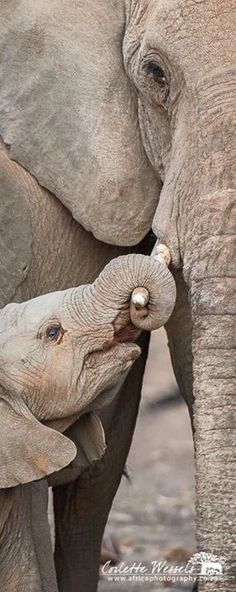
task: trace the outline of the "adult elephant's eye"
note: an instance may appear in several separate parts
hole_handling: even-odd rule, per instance
[[[60,342],[65,332],[61,325],[57,324],[59,325],[51,325],[47,327],[46,332],[46,338],[51,341],[55,341],[58,343]]]
[[[145,86],[147,90],[151,90],[154,100],[165,108],[166,108],[167,104],[167,100],[169,97],[170,90],[169,81],[169,72],[164,71],[162,67],[158,64],[156,60],[152,59],[149,59],[144,62],[145,80]],[[151,84],[151,86],[147,83],[147,75],[149,79]]]
[[[167,82],[167,80],[164,72],[162,68],[153,61],[149,61],[147,64],[146,69],[147,74],[152,75],[153,80],[159,84],[159,85],[164,86]]]

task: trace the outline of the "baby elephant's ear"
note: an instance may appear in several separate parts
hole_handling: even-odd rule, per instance
[[[59,470],[63,468],[73,460],[76,454],[76,448],[73,442],[58,432],[41,424],[34,417],[25,405],[20,402],[13,406],[9,404],[7,400],[0,398],[0,488],[6,488],[40,479],[51,473]]]
[[[50,486],[58,486],[73,481],[87,468],[95,461],[100,460],[104,455],[106,448],[105,433],[101,422],[98,416],[93,413],[88,413],[79,417],[76,422],[71,425],[67,432],[68,437],[74,442],[77,448],[78,452],[73,462],[62,471],[49,476],[48,482]]]

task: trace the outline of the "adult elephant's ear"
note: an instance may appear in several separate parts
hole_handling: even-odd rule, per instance
[[[0,488],[6,488],[40,479],[53,472],[62,469],[73,460],[76,454],[76,448],[73,442],[58,432],[45,426],[38,422],[24,404],[20,402],[14,404],[14,408],[6,399],[0,398]]]
[[[158,183],[143,149],[138,122],[136,92],[131,86],[123,65],[122,46],[125,24],[125,12],[122,0],[80,0],[76,2],[19,0],[16,5],[11,2],[1,3],[0,12],[1,27],[0,38],[1,71],[0,78],[0,130],[4,141],[10,148],[10,157],[20,163],[35,176],[40,183],[56,195],[72,213],[74,218],[101,240],[115,244],[126,245],[136,244],[142,239],[150,228],[158,197]]]

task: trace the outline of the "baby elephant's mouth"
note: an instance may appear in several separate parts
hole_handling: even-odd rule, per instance
[[[134,342],[137,338],[139,336],[140,332],[137,328],[135,328],[133,324],[130,323],[125,326],[121,328],[117,331],[115,330],[113,341],[113,343],[129,343]]]
[[[131,323],[119,328],[114,328],[114,332],[106,341],[101,349],[92,352],[86,357],[85,365],[96,377],[100,375],[101,380],[100,385],[100,389],[94,392],[94,397],[84,411],[99,411],[108,405],[116,396],[121,385],[127,373],[135,361],[140,355],[141,349],[135,342],[140,333]]]
[[[112,340],[104,346],[102,352],[104,353],[109,352],[113,352],[117,357],[122,358],[123,361],[133,361],[139,357],[140,353],[140,348],[135,342],[140,332],[130,323],[118,329],[114,328],[114,335]]]
[[[127,361],[127,368],[140,356],[140,347],[135,342],[140,332],[131,323],[117,330],[114,330],[114,334],[112,340],[110,337],[104,344],[102,349],[91,352],[88,354],[85,360],[85,365],[91,367],[105,364],[111,362],[114,364],[114,371],[117,364],[121,363],[125,366]]]

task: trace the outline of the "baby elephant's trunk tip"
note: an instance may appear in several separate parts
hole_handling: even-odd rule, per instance
[[[146,307],[149,301],[150,295],[147,289],[143,287],[138,287],[133,290],[131,298],[131,304],[133,304],[136,310],[140,310]],[[168,266],[170,265],[171,261],[171,256],[169,248],[164,244],[160,243],[160,244],[156,246],[152,253],[152,257]]]
[[[138,287],[133,290],[131,297],[130,304],[130,317],[133,324],[137,328],[141,329],[143,325],[142,324],[145,320],[148,315],[148,305],[150,297],[149,291],[143,287]]]
[[[147,289],[143,287],[138,287],[133,290],[131,298],[131,302],[134,306],[136,310],[140,310],[146,307],[149,301],[149,293]]]
[[[174,279],[168,268],[171,260],[170,252],[167,246],[163,244],[155,245],[151,257],[141,257],[138,262],[141,263],[138,268],[137,279],[140,283],[132,292],[130,302],[130,317],[134,326],[142,330],[146,330],[150,331],[158,328],[166,323],[174,307],[176,293]]]

